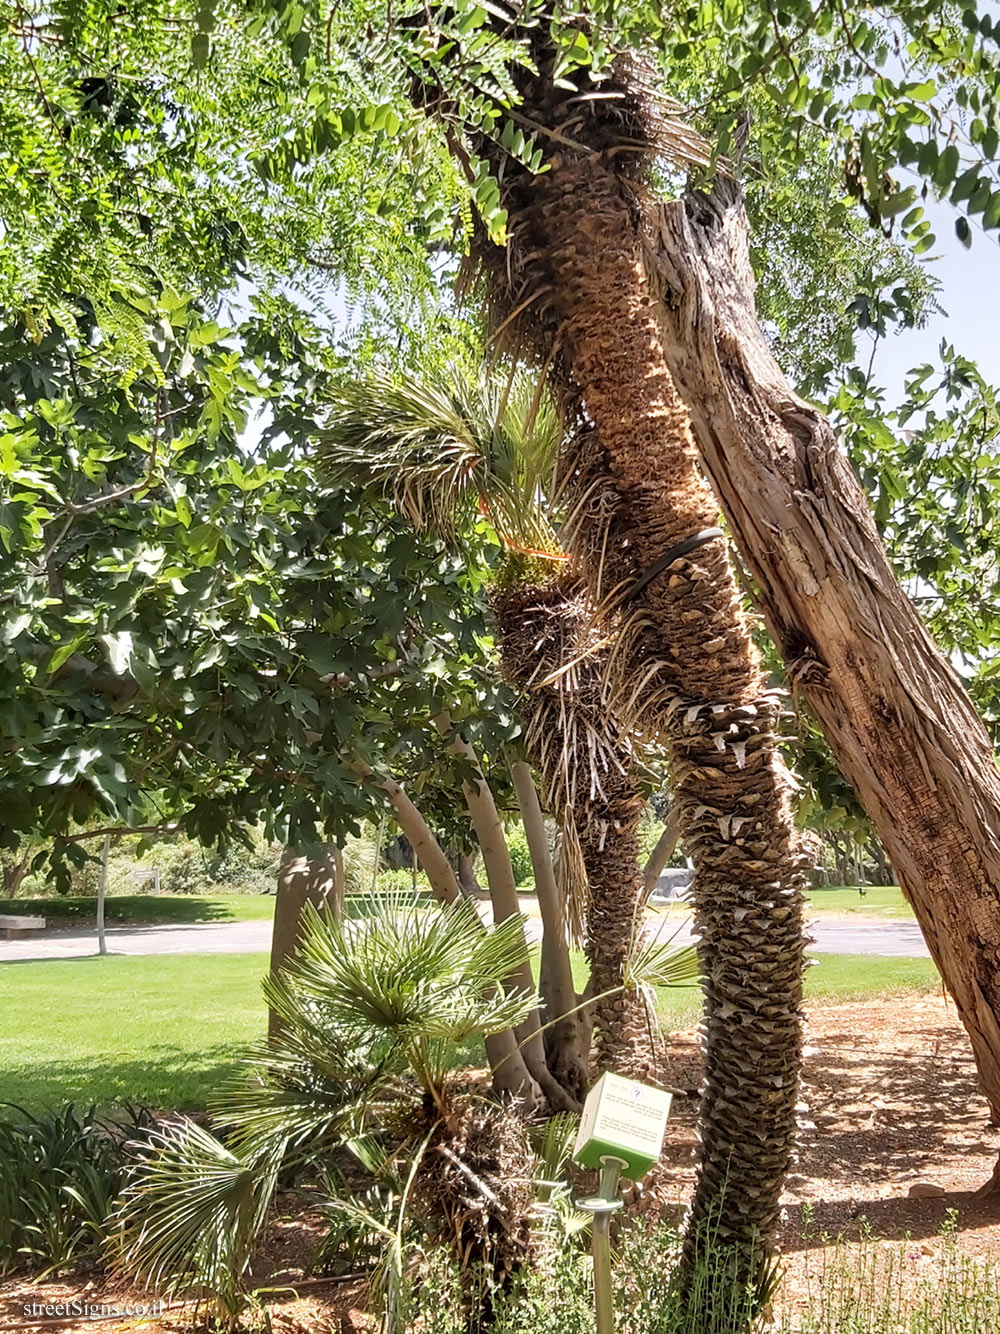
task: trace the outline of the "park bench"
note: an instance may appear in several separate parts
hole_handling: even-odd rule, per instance
[[[6,939],[16,939],[26,937],[45,928],[47,920],[43,917],[22,915],[0,914],[0,930],[4,931]]]
[[[686,899],[691,886],[692,874],[689,868],[671,868],[661,872],[651,895],[653,901],[662,903],[682,901]]]

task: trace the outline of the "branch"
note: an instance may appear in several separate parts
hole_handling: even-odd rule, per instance
[[[141,826],[109,826],[73,835],[54,835],[55,840],[62,843],[76,843],[103,836],[119,836],[152,833],[174,834],[180,832],[180,825],[157,824]]]

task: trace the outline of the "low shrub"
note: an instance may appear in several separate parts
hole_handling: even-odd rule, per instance
[[[526,837],[521,826],[517,825],[509,830],[506,839],[516,886],[523,886],[533,881],[534,873],[530,852]]]
[[[40,1272],[39,1276],[56,1274],[70,1264],[96,1259],[106,1240],[109,1220],[124,1181],[128,1141],[147,1132],[151,1117],[142,1109],[122,1108],[118,1116],[98,1118],[93,1107],[80,1114],[71,1104],[60,1112],[34,1117],[14,1107],[15,1119],[0,1121],[0,1274],[22,1269]]]
[[[859,1244],[827,1240],[808,1256],[806,1277],[785,1300],[779,1280],[771,1308],[755,1314],[725,1280],[726,1258],[723,1247],[705,1247],[692,1281],[705,1292],[730,1295],[715,1302],[682,1299],[671,1282],[679,1251],[679,1237],[671,1228],[637,1222],[623,1229],[616,1252],[614,1273],[617,1334],[992,1334],[1000,1328],[1000,1267],[993,1261],[962,1253],[952,1226],[946,1226],[931,1255],[914,1243],[887,1244],[870,1235]],[[594,1334],[592,1271],[584,1234],[582,1244],[553,1246],[534,1270],[522,1272],[494,1304],[488,1334]],[[422,1272],[409,1291],[407,1314],[409,1334],[487,1334],[467,1322],[460,1305],[461,1286],[454,1268],[444,1252],[429,1254]]]

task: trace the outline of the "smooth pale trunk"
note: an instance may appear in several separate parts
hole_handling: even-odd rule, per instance
[[[515,879],[501,819],[492,792],[481,771],[474,748],[459,736],[452,743],[452,749],[475,769],[476,778],[463,780],[463,790],[472,823],[484,862],[495,921],[499,923],[521,915]],[[529,1072],[555,1110],[573,1110],[576,1102],[552,1075],[547,1066],[538,1009],[516,1031],[524,1061]],[[535,991],[530,965],[526,962],[509,980],[509,986],[522,991]]]
[[[426,874],[434,896],[442,904],[453,903],[462,897],[462,891],[454,868],[421,814],[400,784],[392,779],[383,779],[380,784],[388,797],[399,827],[409,840],[415,856]],[[485,1038],[485,1047],[492,1074],[493,1087],[497,1093],[534,1105],[541,1101],[541,1089],[529,1071],[515,1034],[509,1031]]]
[[[325,845],[313,845],[308,847],[286,846],[282,853],[278,875],[270,960],[270,974],[275,978],[291,957],[298,944],[302,912],[308,902],[319,910],[328,904],[338,885],[338,865],[333,849]],[[272,1010],[269,1014],[268,1031],[273,1035],[280,1027],[280,1021]]]
[[[557,1079],[577,1100],[582,1096],[587,1084],[587,1057],[590,1035],[573,981],[565,911],[553,866],[543,816],[530,766],[523,761],[511,760],[510,769],[534,872],[536,894],[543,925],[543,936],[540,970],[540,990],[546,1005],[546,1048],[549,1066]]]
[[[673,855],[679,839],[680,827],[679,809],[675,806],[670,809],[665,826],[646,862],[643,873],[645,893],[647,900],[655,888],[659,876]]]

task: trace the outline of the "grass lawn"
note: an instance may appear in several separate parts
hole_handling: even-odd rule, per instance
[[[809,908],[816,913],[832,912],[887,919],[914,919],[913,911],[897,886],[866,886],[863,895],[857,887],[832,886],[811,888],[807,893]]]
[[[105,1103],[120,1098],[162,1107],[200,1109],[216,1084],[238,1066],[239,1049],[263,1035],[265,1014],[259,983],[267,963],[265,954],[94,958],[0,964],[0,1012],[5,1017],[0,1039],[0,1097],[35,1110],[45,1105]],[[934,989],[940,984],[930,960],[826,955],[806,973],[806,994],[813,999],[846,999],[875,994]],[[700,1011],[697,988],[661,990],[657,1006],[661,1024],[668,1030],[691,1025]],[[574,959],[577,984],[582,986],[587,972],[581,956]]]
[[[105,918],[108,925],[173,924],[258,920],[268,920],[273,916],[275,895],[234,894],[211,897],[172,894],[111,895],[106,899]],[[41,915],[54,925],[93,925],[97,901],[89,896],[54,896],[40,899],[0,899],[0,914]]]
[[[113,956],[0,965],[0,1092],[3,1100],[36,1108],[71,1101],[84,1106],[122,1098],[161,1107],[200,1108],[214,1085],[235,1068],[238,1049],[263,1035],[266,1014],[259,982],[268,962],[266,954],[138,957]]]

